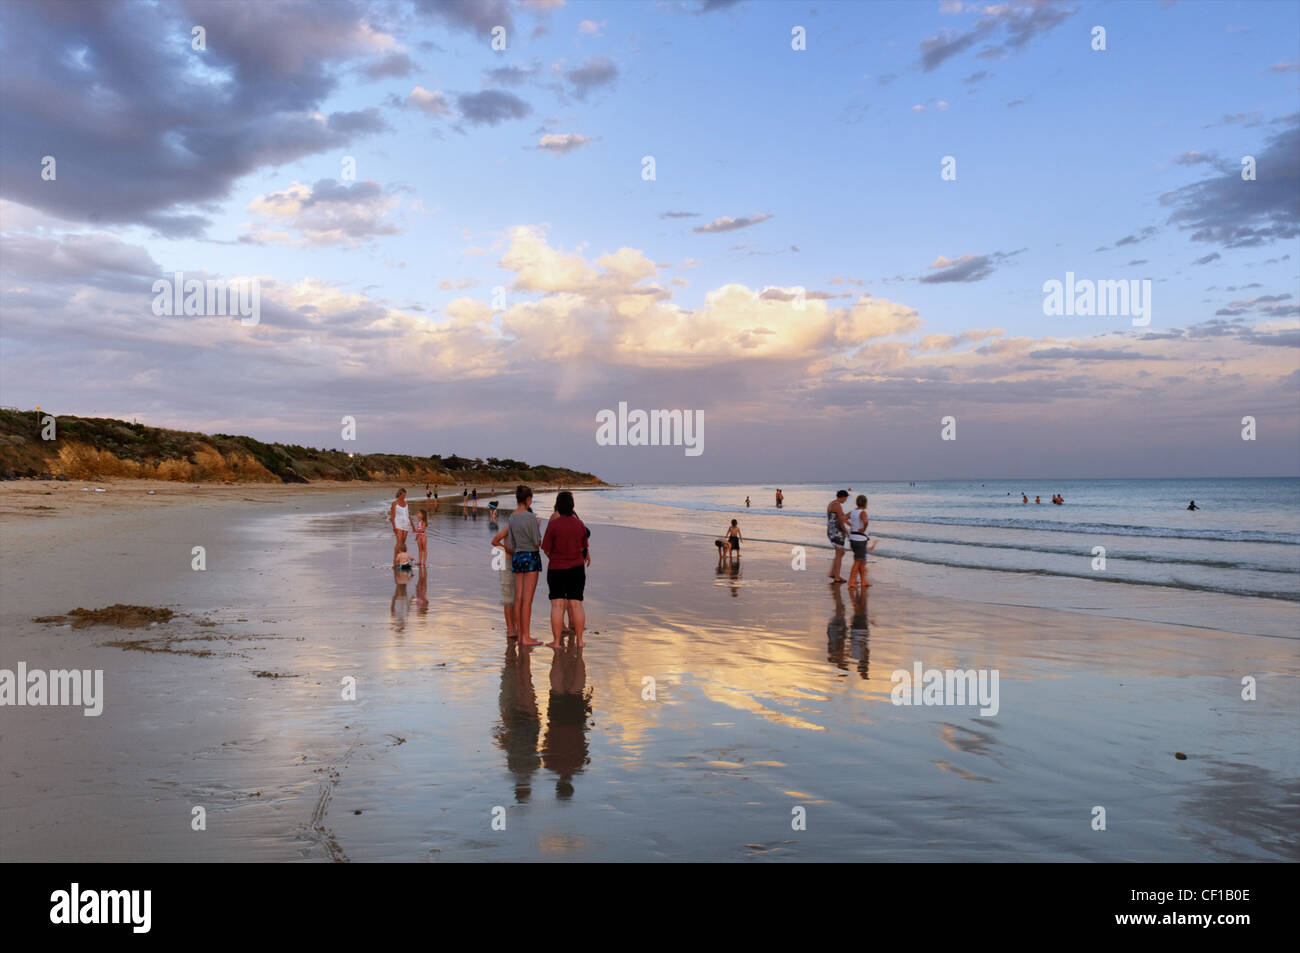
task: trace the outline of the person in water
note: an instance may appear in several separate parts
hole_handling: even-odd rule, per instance
[[[1188,504],[1187,510],[1194,511],[1199,509],[1193,500]]]
[[[1035,504],[1041,504],[1041,498],[1037,495],[1034,500]]]
[[[751,503],[750,498],[748,495],[745,500],[745,502],[746,508],[750,508]]]
[[[844,583],[848,581],[840,576],[841,566],[847,542],[847,519],[843,510],[843,502],[850,496],[847,490],[841,490],[836,493],[836,498],[828,504],[826,509],[827,521],[826,533],[835,550],[835,554],[831,570],[828,574],[833,583]]]
[[[399,489],[395,499],[390,506],[390,524],[395,534],[394,561],[395,567],[399,562],[399,554],[404,554],[407,535],[412,529],[409,512],[406,501],[406,489]]]
[[[1022,493],[1022,504],[1026,504],[1029,502],[1027,496]]]

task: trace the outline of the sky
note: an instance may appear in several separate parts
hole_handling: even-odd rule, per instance
[[[1266,476],[1300,474],[1300,2],[777,2],[773,0],[513,0],[64,2],[9,0],[0,5],[0,404],[367,452],[495,456],[584,469],[616,482],[775,482],[1002,477]],[[675,446],[609,446],[597,442],[597,414],[620,405],[703,414],[702,453]],[[155,281],[186,277],[258,284],[259,320],[155,313]],[[1068,278],[1149,287],[1148,314],[1048,314],[1046,284]],[[1245,416],[1255,418],[1255,440],[1241,439]]]

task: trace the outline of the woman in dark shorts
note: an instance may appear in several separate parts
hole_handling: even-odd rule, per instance
[[[561,491],[556,498],[556,514],[548,522],[540,548],[548,557],[547,580],[551,609],[552,642],[546,646],[558,649],[566,610],[575,632],[575,645],[581,648],[585,619],[583,601],[585,586],[585,566],[591,565],[587,539],[591,533],[574,513],[574,501],[571,491]]]

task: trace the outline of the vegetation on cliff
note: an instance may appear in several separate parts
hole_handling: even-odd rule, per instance
[[[342,450],[263,442],[247,436],[197,433],[153,427],[109,418],[87,418],[57,415],[54,441],[42,439],[42,413],[35,411],[0,410],[0,479],[31,477],[80,480],[123,478],[157,479],[187,482],[227,482],[405,481],[413,484],[506,484],[522,482],[542,484],[603,485],[593,474],[509,459],[470,459],[458,456],[349,453]]]

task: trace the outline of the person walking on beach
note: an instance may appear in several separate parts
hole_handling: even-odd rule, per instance
[[[849,496],[848,490],[840,490],[833,501],[827,505],[827,536],[836,551],[831,570],[828,574],[833,583],[846,583],[845,579],[840,576],[841,566],[845,550],[848,524],[843,509],[843,503]]]
[[[578,648],[583,646],[582,636],[585,625],[585,610],[583,604],[585,585],[585,567],[590,565],[588,538],[590,534],[587,528],[574,512],[574,500],[571,491],[561,491],[556,498],[556,515],[549,520],[541,545],[548,558],[547,578],[552,637],[548,647],[555,649],[561,648],[561,637],[566,611],[574,632],[574,643]]]
[[[859,584],[864,588],[872,585],[867,581],[866,566],[866,553],[876,547],[874,541],[868,546],[869,536],[867,530],[869,523],[867,512],[867,496],[859,494],[856,498],[856,506],[848,515],[849,534],[848,539],[853,552],[853,563],[849,579],[849,589],[857,588]]]
[[[517,630],[519,634],[519,645],[524,647],[542,645],[540,641],[530,638],[532,604],[542,566],[539,552],[541,541],[540,522],[531,509],[532,491],[527,485],[519,485],[516,491],[517,507],[508,520],[509,548],[512,553],[512,570],[515,575],[515,605]]]
[[[406,489],[399,489],[395,499],[390,506],[390,523],[395,534],[394,561],[394,566],[398,565],[398,554],[404,551],[407,534],[412,530],[412,526],[406,501]]]

